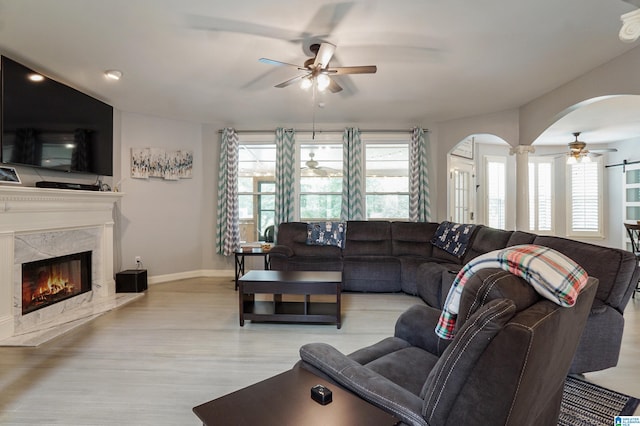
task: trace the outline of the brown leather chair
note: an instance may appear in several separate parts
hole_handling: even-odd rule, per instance
[[[597,279],[590,277],[573,307],[562,307],[538,295],[528,283],[508,272],[498,269],[483,269],[469,279],[463,290],[454,339],[445,341],[436,336],[434,329],[441,311],[424,305],[415,305],[401,315],[396,324],[394,336],[346,356],[328,344],[312,343],[300,348],[301,365],[341,386],[402,419],[405,425],[548,425],[557,424],[565,381],[597,289]]]

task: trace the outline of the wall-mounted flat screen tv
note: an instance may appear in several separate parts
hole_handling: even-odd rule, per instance
[[[67,172],[75,172],[108,176],[113,176],[113,107],[103,102],[18,63],[2,55],[0,68],[1,78],[1,162],[6,163],[38,167]]]

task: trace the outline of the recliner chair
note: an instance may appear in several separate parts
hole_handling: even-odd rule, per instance
[[[300,350],[302,366],[328,379],[402,419],[404,425],[478,425],[557,425],[565,379],[585,325],[597,288],[597,279],[589,278],[573,307],[562,307],[540,296],[522,279],[502,269],[482,269],[472,276],[463,287],[454,340],[442,340],[433,332],[441,311],[424,305],[415,305],[403,313],[397,321],[394,336],[346,356],[328,344],[314,343],[304,345]]]

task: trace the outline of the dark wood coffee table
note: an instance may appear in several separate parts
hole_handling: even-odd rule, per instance
[[[296,426],[300,425],[311,426],[329,425],[334,426],[364,426],[395,425],[399,423],[399,419],[343,389],[297,366],[291,370],[222,397],[213,400],[193,408],[194,412],[204,425],[229,426],[257,425],[270,426]],[[332,390],[332,403],[321,405],[310,398],[310,388],[320,383]]]
[[[244,326],[244,320],[269,322],[316,323],[325,323],[336,324],[338,329],[341,327],[341,298],[342,272],[338,271],[271,271],[253,270],[239,278],[239,314],[240,326]],[[335,295],[336,302],[312,302],[310,295]],[[304,301],[283,301],[282,294],[305,295]],[[255,301],[255,294],[274,294],[273,301]]]

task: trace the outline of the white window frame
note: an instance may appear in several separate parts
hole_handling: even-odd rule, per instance
[[[241,236],[242,240],[254,241],[255,237],[260,238],[260,227],[257,201],[261,195],[275,195],[275,193],[261,193],[254,187],[251,192],[242,192],[238,189],[238,197],[243,196],[251,196],[253,199],[252,223],[253,229],[253,233],[249,235],[244,234],[243,226],[247,224],[248,220],[245,218],[240,218]],[[239,137],[239,144],[241,147],[245,145],[255,146],[260,145],[265,145],[274,146],[275,143],[273,135],[261,134],[241,135]],[[260,174],[253,174],[254,178],[259,178]],[[275,182],[275,171],[274,173],[273,179]],[[274,156],[274,162],[276,160]]]
[[[566,233],[569,237],[592,238],[604,238],[603,223],[604,223],[603,216],[603,190],[604,170],[602,157],[591,158],[591,164],[595,164],[598,173],[597,180],[597,198],[598,202],[597,213],[598,214],[597,221],[597,230],[591,231],[582,231],[574,230],[572,226],[573,220],[573,200],[572,189],[573,185],[572,176],[572,169],[573,165],[569,164],[565,165],[566,175],[566,209],[567,213],[566,222]],[[587,206],[586,208],[593,208],[593,206]]]
[[[507,158],[504,156],[500,156],[484,155],[484,178],[485,184],[484,197],[485,201],[484,206],[485,222],[487,226],[506,230],[508,193],[507,190]],[[494,184],[491,180],[491,174],[489,168],[491,163],[502,164],[503,168],[502,181],[502,191],[503,195],[502,200],[502,226],[496,226],[490,223],[491,216],[490,205],[490,190]]]
[[[308,160],[301,157],[301,149],[303,145],[317,145],[319,150],[324,145],[342,145],[342,133],[334,132],[326,132],[313,134],[308,132],[296,132],[295,149],[295,211],[294,216],[296,220],[305,221],[321,221],[328,218],[301,218],[301,197],[306,194],[321,195],[337,195],[341,197],[343,193],[327,192],[302,192],[301,187],[301,170],[300,166],[303,160]],[[338,213],[338,218],[330,218],[334,220],[339,220],[340,211]]]
[[[364,220],[409,220],[409,209],[406,217],[388,218],[371,218],[368,216],[367,197],[370,195],[395,195],[406,196],[409,201],[410,194],[409,192],[410,186],[410,176],[409,157],[407,160],[407,191],[383,192],[376,192],[370,191],[367,187],[367,147],[372,146],[386,144],[393,144],[404,145],[410,151],[411,134],[403,133],[364,133],[361,136],[364,153],[362,153],[363,162],[363,169],[362,174],[364,182],[364,196],[363,203],[364,211],[367,216]]]
[[[546,235],[551,235],[555,234],[556,225],[555,222],[556,196],[554,175],[555,161],[553,158],[545,157],[529,157],[528,164],[529,168],[527,172],[528,180],[531,177],[530,168],[535,165],[535,181],[533,186],[535,190],[535,193],[531,194],[531,182],[529,182],[529,210],[534,209],[536,218],[535,223],[535,227],[531,225],[531,220],[528,220],[529,224],[529,231],[537,234]],[[551,229],[545,230],[541,230],[539,227],[540,199],[537,190],[539,188],[538,181],[539,171],[538,164],[549,164],[550,174],[551,172],[550,181],[551,182],[550,189],[550,205]],[[530,211],[526,213],[530,215]],[[534,201],[532,206],[532,200]]]

